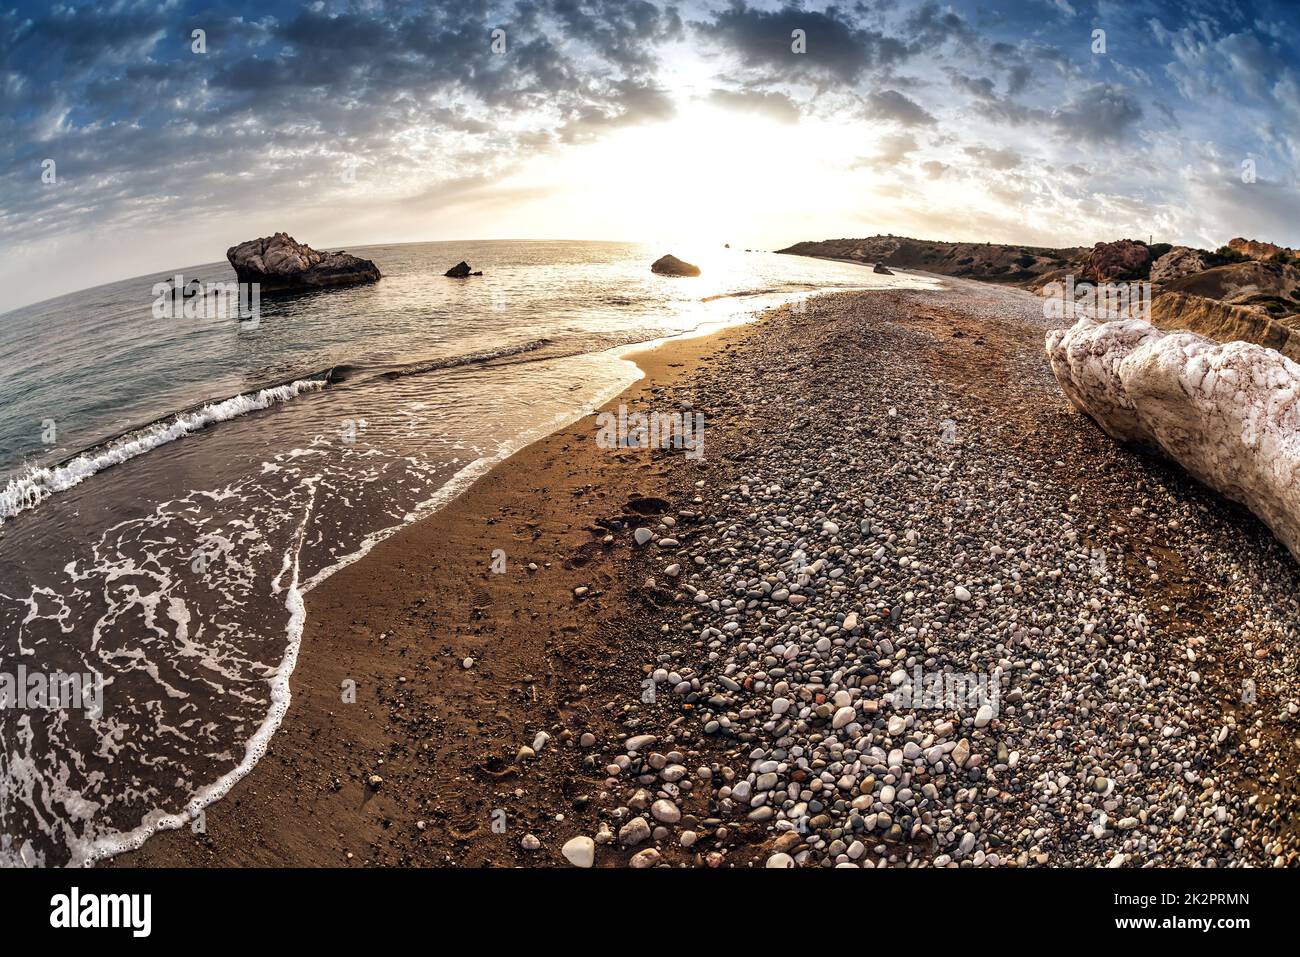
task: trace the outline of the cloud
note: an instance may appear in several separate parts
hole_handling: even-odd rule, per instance
[[[109,7],[51,6],[25,18],[12,10],[0,15],[1,191],[8,198],[0,218],[0,241],[35,241],[93,225],[159,221],[200,205],[211,214],[293,203],[309,189],[321,204],[363,193],[392,202],[433,180],[453,180],[471,169],[499,172],[532,152],[587,140],[619,127],[669,119],[674,100],[656,78],[659,48],[684,36],[677,10],[639,0],[526,0],[506,8],[473,1],[458,7],[384,2],[335,13],[322,5],[250,6],[251,18],[227,8],[193,14],[169,4],[121,3]],[[58,184],[43,189],[39,164],[47,157],[57,162]],[[189,30],[196,25],[207,31],[208,53],[192,53]],[[505,51],[492,51],[491,29],[505,23]],[[361,187],[347,185],[339,174],[348,166],[361,172]]]
[[[624,80],[613,84],[611,93],[597,101],[584,105],[560,130],[560,141],[571,143],[590,139],[609,129],[647,122],[660,122],[671,118],[675,112],[675,106],[668,92],[654,84],[631,80]]]
[[[904,159],[919,148],[913,134],[905,132],[882,136],[876,143],[876,152],[870,157],[859,161],[855,166],[866,166],[875,169],[884,169],[898,166]]]
[[[909,127],[934,125],[937,120],[916,102],[895,90],[874,91],[866,97],[866,110],[868,115],[876,119],[890,120]]]
[[[905,19],[905,31],[913,51],[933,50],[948,43],[964,46],[972,45],[978,42],[978,34],[963,18],[950,7],[941,8],[936,2],[925,2]]]
[[[962,150],[965,154],[973,159],[982,166],[989,169],[1003,171],[1019,167],[1022,163],[1022,157],[1015,150],[1008,148],[993,148],[981,146],[967,146]]]
[[[907,45],[897,38],[856,25],[834,6],[820,12],[790,5],[771,11],[748,7],[742,0],[736,0],[729,8],[719,12],[713,20],[694,23],[696,34],[703,41],[713,43],[737,57],[745,69],[762,72],[770,80],[830,80],[852,84],[870,70],[900,63],[910,55]],[[806,43],[806,52],[794,52],[795,32],[800,30]]]
[[[1143,116],[1142,108],[1136,99],[1121,87],[1106,83],[1100,83],[1086,88],[1063,107],[1053,113],[1052,120],[1057,130],[1067,139],[1084,144],[1116,144],[1124,142],[1131,137],[1134,129]]]
[[[709,101],[725,108],[741,112],[757,113],[784,123],[794,123],[800,119],[800,110],[789,97],[781,93],[753,90],[732,91],[721,89],[714,89],[709,95]]]

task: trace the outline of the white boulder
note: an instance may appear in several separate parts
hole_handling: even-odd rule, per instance
[[[1143,320],[1094,321],[1085,317],[1068,330],[1049,331],[1046,345],[1051,367],[1065,395],[1075,407],[1088,414],[1114,439],[1148,445],[1174,460],[1198,480],[1253,511],[1300,561],[1300,366],[1273,349],[1245,342],[1218,343],[1189,332],[1164,333]]]

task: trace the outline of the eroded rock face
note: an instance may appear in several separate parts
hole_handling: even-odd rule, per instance
[[[1080,280],[1102,283],[1118,279],[1142,278],[1150,258],[1150,250],[1144,243],[1125,239],[1110,243],[1098,242],[1089,254],[1080,272]]]
[[[1167,292],[1155,298],[1148,319],[1157,327],[1166,331],[1189,331],[1220,342],[1242,341],[1254,343],[1277,351],[1293,361],[1300,362],[1300,332],[1273,318],[1263,309],[1230,304],[1213,299],[1174,292]]]
[[[286,233],[280,232],[272,236],[248,241],[227,249],[227,259],[235,270],[239,281],[260,283],[262,292],[274,292],[318,288],[376,281],[382,276],[374,263],[343,252],[320,252],[296,241]]]
[[[696,276],[700,275],[699,267],[681,260],[670,254],[662,257],[652,264],[651,270],[657,274],[675,276]]]
[[[1163,283],[1179,279],[1205,270],[1210,267],[1203,255],[1203,251],[1184,246],[1176,246],[1153,263],[1150,273],[1150,282],[1155,283]]]
[[[1300,270],[1281,262],[1263,261],[1248,261],[1221,265],[1166,283],[1165,289],[1212,298],[1237,305],[1258,305],[1277,315],[1288,314],[1300,306]]]
[[[1226,244],[1229,248],[1253,260],[1267,260],[1280,253],[1290,256],[1295,255],[1295,251],[1287,247],[1283,247],[1272,243],[1247,239],[1243,237],[1235,237]]]
[[[1141,319],[1104,322],[1082,319],[1069,329],[1048,332],[1046,347],[1051,366],[1066,397],[1117,440],[1142,444],[1163,452],[1201,482],[1247,507],[1265,523],[1300,561],[1300,366],[1273,350],[1247,342],[1217,343],[1190,332],[1164,333]]]

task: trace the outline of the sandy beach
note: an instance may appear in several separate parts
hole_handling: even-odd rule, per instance
[[[1022,291],[948,279],[940,292],[883,291],[826,295],[712,336],[675,341],[633,356],[646,375],[605,408],[703,412],[707,434],[703,459],[676,449],[603,449],[590,416],[516,453],[434,516],[403,530],[313,590],[287,717],[255,770],[205,813],[203,832],[165,832],[107,866],[566,866],[565,842],[590,836],[596,866],[948,866],[1293,864],[1295,859],[1296,566],[1258,521],[1160,461],[1116,445],[1063,399],[1044,358],[1041,303]],[[898,707],[894,694],[918,672],[982,676],[998,688],[996,708]]]

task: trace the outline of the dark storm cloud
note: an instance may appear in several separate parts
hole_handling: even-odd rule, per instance
[[[905,22],[905,31],[909,45],[913,50],[934,49],[950,42],[965,46],[975,45],[980,35],[951,7],[940,7],[938,3],[926,2],[908,16]]]
[[[721,11],[712,20],[695,22],[693,26],[701,41],[717,45],[738,57],[745,69],[762,71],[768,80],[795,80],[808,79],[853,83],[870,70],[902,62],[909,55],[907,45],[898,38],[856,25],[851,16],[832,6],[820,11],[789,5],[771,11],[748,6],[743,0],[735,0],[730,7]],[[805,52],[794,52],[796,31],[801,31],[806,44]]]
[[[572,0],[556,0],[553,10],[562,23],[566,35],[586,43],[601,57],[637,70],[648,71],[656,65],[655,48],[665,41],[680,38],[685,30],[676,6],[662,8],[643,0],[602,0],[596,3],[585,4]]]

